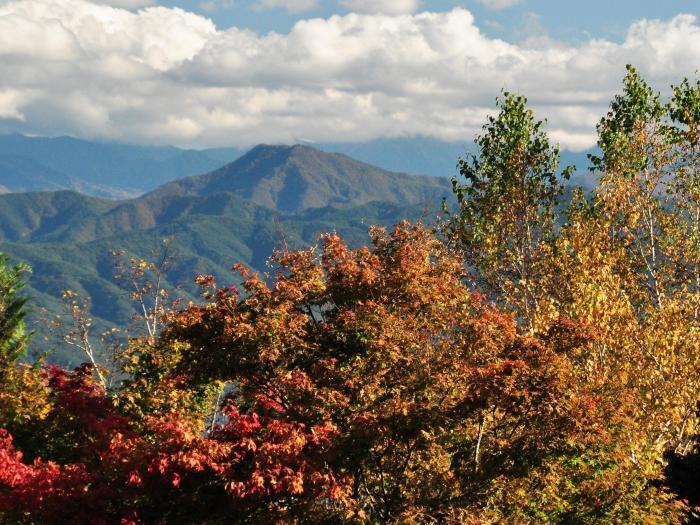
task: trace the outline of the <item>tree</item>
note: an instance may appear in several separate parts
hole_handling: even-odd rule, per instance
[[[608,113],[598,124],[598,145],[602,152],[602,157],[591,156],[594,167],[602,173],[598,195],[598,205],[609,223],[610,241],[619,245],[625,250],[627,257],[621,264],[629,278],[625,284],[626,290],[632,296],[640,314],[647,306],[659,308],[675,284],[670,279],[672,273],[667,269],[670,232],[673,226],[671,218],[662,201],[664,186],[668,180],[672,163],[672,152],[663,120],[665,109],[660,98],[633,67],[628,66],[622,93],[614,98]]]
[[[459,161],[459,171],[467,184],[461,185],[453,179],[453,186],[461,208],[460,217],[453,229],[464,248],[466,260],[474,271],[477,287],[508,308],[514,309],[525,325],[531,328],[537,312],[541,295],[536,284],[542,271],[541,262],[550,248],[555,228],[555,208],[562,191],[561,180],[568,179],[573,168],[568,167],[558,176],[559,148],[551,145],[543,129],[543,122],[535,120],[533,112],[527,108],[527,98],[506,92],[497,102],[500,112],[496,117],[490,115],[483,134],[475,140],[480,152]]]
[[[22,263],[10,267],[5,256],[0,253],[0,429],[22,430],[25,424],[41,414],[44,406],[41,401],[42,393],[40,374],[40,365],[32,367],[20,362],[31,340],[31,333],[26,330],[25,323],[28,299],[20,295],[25,283],[24,279],[31,269]],[[31,434],[34,430],[27,430],[27,434]]]
[[[154,341],[161,327],[161,321],[166,309],[165,303],[170,295],[165,285],[166,279],[166,274],[171,267],[175,256],[172,247],[172,239],[162,239],[159,248],[152,250],[150,259],[145,259],[132,255],[128,257],[124,250],[113,251],[114,264],[116,272],[115,279],[122,289],[128,292],[130,300],[136,305],[138,313],[133,317],[138,324],[143,323],[145,336],[150,342]]]
[[[6,256],[0,253],[0,375],[11,366],[25,353],[29,342],[30,336],[25,327],[26,309],[27,298],[19,295],[24,285],[24,277],[30,270],[26,265],[20,264],[13,266],[9,266]]]
[[[671,255],[679,285],[685,292],[685,300],[693,307],[693,319],[700,317],[700,91],[700,79],[693,84],[686,79],[680,85],[673,88],[673,94],[668,106],[669,123],[668,130],[673,156],[673,175],[668,186],[669,196],[673,203],[674,218],[679,230],[670,243]]]
[[[50,407],[44,416],[33,449],[25,442],[18,442],[5,429],[0,431],[0,515],[4,523],[31,523],[54,524],[72,522],[92,524],[115,523],[229,523],[225,516],[236,516],[238,522],[267,523],[265,516],[270,500],[284,500],[303,492],[317,491],[319,499],[332,497],[332,478],[314,474],[314,454],[323,449],[334,429],[315,427],[309,429],[264,418],[252,413],[242,415],[233,408],[226,409],[227,420],[208,438],[201,435],[198,426],[174,413],[135,419],[122,412],[100,385],[95,383],[90,364],[70,372],[51,368],[44,374]]]
[[[79,350],[82,355],[88,359],[96,376],[103,387],[107,389],[108,383],[106,373],[107,365],[102,363],[97,351],[104,356],[105,352],[92,343],[92,333],[93,319],[90,313],[90,303],[77,293],[67,290],[62,295],[64,311],[69,319],[67,322],[59,316],[51,322],[51,327],[55,333],[59,335],[60,342]]]
[[[674,522],[678,515],[667,494],[651,486],[618,445],[625,430],[626,400],[578,381],[574,363],[592,335],[592,327],[563,319],[539,339],[518,335],[514,319],[497,311],[465,285],[462,260],[419,225],[401,224],[392,233],[374,229],[372,248],[350,249],[335,235],[325,236],[320,254],[312,250],[277,254],[278,270],[270,286],[256,275],[245,275],[243,290],[215,287],[210,277],[199,281],[212,288],[210,303],[192,307],[173,317],[163,333],[162,344],[178,348],[181,356],[172,374],[190,378],[191,386],[226,380],[237,386],[231,398],[238,406],[289,424],[309,426],[331,425],[337,432],[323,458],[346,496],[327,508],[314,507],[319,517],[333,510],[335,519],[372,523],[483,522],[569,520],[580,522],[628,521],[642,515],[649,521]],[[286,501],[285,511],[294,514],[295,502]],[[304,509],[297,519],[311,520]]]
[[[579,353],[577,368],[582,378],[592,386],[597,385],[630,400],[628,407],[629,423],[623,438],[630,460],[651,479],[662,478],[661,467],[669,450],[683,455],[692,451],[697,424],[697,394],[700,389],[700,327],[697,322],[697,290],[694,277],[697,249],[693,215],[691,169],[680,168],[691,164],[692,148],[678,139],[691,136],[692,124],[686,128],[676,127],[667,113],[668,108],[634,68],[629,67],[621,94],[614,98],[610,111],[599,123],[599,145],[603,156],[593,159],[594,165],[601,173],[601,183],[591,199],[578,192],[569,209],[568,218],[557,240],[556,256],[547,261],[549,282],[545,284],[555,304],[555,310],[573,319],[584,320],[595,327],[596,335]]]
[[[595,336],[580,348],[573,360],[577,375],[592,389],[612,393],[626,400],[627,421],[620,436],[621,452],[645,478],[661,480],[665,454],[670,449],[681,455],[692,452],[697,423],[696,402],[700,384],[700,328],[698,324],[698,238],[697,150],[698,86],[686,81],[676,88],[669,104],[665,104],[633,67],[629,66],[621,94],[612,99],[610,110],[598,125],[600,157],[592,156],[593,165],[602,177],[593,197],[576,190],[561,228],[546,227],[547,241],[537,246],[535,272],[513,286],[514,279],[527,274],[522,270],[509,280],[496,273],[508,286],[497,286],[489,296],[504,305],[512,305],[526,329],[542,335],[563,318],[592,327]],[[528,258],[509,258],[509,239],[518,239],[517,230],[496,229],[493,225],[527,223],[526,219],[515,220],[507,205],[528,192],[515,186],[508,198],[501,181],[508,165],[494,169],[495,175],[479,178],[479,174],[490,172],[475,160],[464,169],[471,184],[456,189],[463,205],[458,240],[467,247],[467,260],[480,276],[484,267],[501,271],[504,262]],[[507,133],[493,132],[479,139],[483,157],[489,159],[488,152],[500,152],[509,142]],[[485,246],[490,247],[491,261],[468,250]],[[490,230],[483,227],[484,208],[490,212]],[[549,179],[552,189],[546,202],[555,202],[554,179]],[[486,131],[499,130],[493,117]],[[494,231],[509,231],[508,236],[493,236]],[[552,211],[554,204],[542,208]]]
[[[93,366],[93,370],[101,385],[107,389],[117,378],[119,355],[122,351],[128,351],[126,343],[127,339],[145,338],[150,344],[154,341],[161,327],[161,321],[168,307],[164,304],[168,299],[170,294],[165,286],[166,274],[173,260],[173,256],[170,239],[164,239],[158,248],[151,251],[151,259],[143,259],[132,255],[128,257],[124,250],[112,252],[114,263],[116,282],[128,296],[135,306],[134,321],[132,326],[119,328],[113,327],[95,337],[89,300],[74,291],[66,290],[62,293],[64,316],[58,315],[49,321],[50,330],[56,335],[59,343],[77,349]]]
[[[95,380],[91,364],[71,372],[49,367],[38,375],[33,419],[10,418],[0,437],[0,516],[5,522],[166,523],[368,523],[631,522],[677,523],[680,508],[663,489],[652,486],[625,456],[626,398],[579,381],[575,361],[594,335],[592,326],[562,318],[539,338],[519,335],[514,318],[498,311],[465,285],[462,259],[421,226],[404,223],[391,232],[372,230],[373,246],[350,250],[336,234],[324,237],[321,251],[280,252],[276,256],[277,271],[268,283],[240,268],[244,275],[243,289],[216,286],[211,277],[200,276],[207,301],[170,314],[162,334],[154,341],[142,340],[123,358],[131,378],[110,394]],[[212,422],[207,412],[222,381],[232,385],[220,406],[223,417]]]
[[[673,88],[673,94],[668,106],[671,127],[670,131],[673,147],[676,152],[674,168],[674,177],[670,185],[677,221],[681,226],[679,234],[674,240],[673,259],[680,284],[689,312],[688,332],[699,329],[697,323],[700,318],[700,79],[693,83],[686,78],[680,85]],[[670,458],[667,474],[674,489],[695,507],[694,520],[700,519],[700,480],[698,476],[698,466],[700,462],[700,436],[697,422],[700,415],[696,410],[694,421],[695,439],[685,439],[669,453]],[[700,409],[700,400],[696,389],[697,408]],[[697,355],[698,345],[691,350]],[[688,429],[687,435],[692,435],[693,429]]]

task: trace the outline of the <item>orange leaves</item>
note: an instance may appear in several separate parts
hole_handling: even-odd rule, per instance
[[[353,523],[452,522],[456,523],[560,521],[571,516],[608,515],[620,523],[628,517],[614,503],[631,491],[617,481],[637,478],[625,455],[630,398],[617,397],[600,382],[587,381],[585,369],[589,351],[608,335],[589,319],[559,314],[550,316],[542,335],[522,336],[515,317],[498,310],[466,285],[462,260],[422,226],[403,223],[390,232],[374,230],[371,248],[351,249],[336,235],[324,237],[322,251],[280,252],[275,256],[276,272],[268,283],[256,275],[246,275],[240,295],[236,288],[210,289],[206,304],[173,313],[158,340],[132,347],[131,378],[111,396],[93,382],[89,368],[48,372],[50,443],[60,433],[68,435],[63,445],[80,445],[49,450],[47,459],[61,459],[62,477],[82,467],[101,499],[94,499],[104,515],[132,522],[162,515],[172,522],[196,523],[207,520],[240,523]],[[639,489],[634,497],[662,502],[657,489]],[[16,504],[10,512],[33,512],[27,505]],[[671,335],[667,340],[681,345],[681,338]],[[203,276],[201,284],[211,287],[214,282]],[[9,453],[15,464],[23,459]]]
[[[350,249],[337,235],[324,236],[322,251],[281,252],[274,258],[277,269],[273,282],[263,284],[256,275],[244,283],[248,296],[215,293],[210,304],[185,311],[166,328],[163,340],[189,348],[182,366],[193,385],[215,379],[235,382],[237,404],[247,410],[224,409],[229,422],[211,436],[234,446],[227,490],[238,497],[272,497],[295,493],[299,506],[318,505],[319,499],[334,494],[342,508],[326,508],[332,515],[386,521],[386,516],[418,515],[435,520],[449,507],[462,505],[466,513],[491,505],[477,494],[531,476],[531,483],[539,483],[540,472],[531,466],[555,461],[580,449],[577,443],[606,444],[604,419],[615,412],[606,401],[577,381],[571,357],[590,340],[589,326],[562,317],[542,339],[519,337],[515,318],[493,308],[465,285],[462,260],[421,226],[403,223],[390,232],[372,229],[372,248]],[[323,489],[313,480],[323,480]]]

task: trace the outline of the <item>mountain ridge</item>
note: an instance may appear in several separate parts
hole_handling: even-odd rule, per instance
[[[31,191],[52,191],[68,189],[103,198],[122,199],[140,196],[168,182],[186,177],[209,173],[241,157],[246,152],[236,147],[223,147],[198,150],[167,146],[152,146],[92,141],[67,136],[53,137],[29,137],[18,134],[0,134],[0,193]],[[355,160],[389,172],[448,178],[457,175],[456,160],[473,150],[474,146],[461,142],[447,142],[426,137],[415,137],[380,139],[357,143],[309,143],[316,149],[330,153],[346,154]],[[591,176],[586,170],[588,163],[585,153],[562,152],[562,166],[574,163],[577,167],[576,183],[591,186]]]
[[[138,146],[90,141],[65,136],[57,137],[28,137],[18,134],[0,134],[0,183],[8,192],[39,191],[70,189],[96,196],[115,198],[133,197],[146,192],[168,181],[181,177],[208,172],[224,163],[201,151],[180,149],[172,146]],[[240,152],[231,151],[232,161]],[[51,172],[51,177],[42,176]]]
[[[340,153],[330,153],[305,145],[298,144],[291,146],[259,144],[235,161],[207,174],[180,179],[166,184],[149,193],[146,197],[170,193],[184,195],[198,194],[203,195],[227,190],[257,204],[281,211],[299,211],[333,205],[357,205],[375,201],[415,204],[422,200],[440,197],[450,188],[447,180],[433,177],[395,173],[367,164]]]
[[[236,214],[236,207],[255,205],[283,214],[298,213],[317,208],[362,206],[376,201],[404,206],[414,206],[437,202],[451,194],[451,185],[446,179],[392,173],[357,161],[341,154],[323,152],[307,146],[275,146],[259,145],[239,159],[209,174],[184,178],[164,185],[140,197],[122,200],[106,200],[67,191],[0,195],[0,239],[17,242],[87,242],[127,231],[151,229],[191,214],[224,215]]]

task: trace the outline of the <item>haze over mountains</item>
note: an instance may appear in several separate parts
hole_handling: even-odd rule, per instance
[[[112,198],[123,198],[138,195],[150,190],[165,182],[189,175],[201,174],[214,169],[226,162],[220,158],[225,153],[232,161],[242,152],[234,149],[218,150],[218,155],[208,155],[202,152],[171,147],[134,146],[86,141],[69,137],[43,138],[12,134],[0,136],[0,184],[6,192],[31,191],[48,191],[60,189],[76,190],[90,195]]]
[[[12,134],[0,136],[0,193],[10,192],[72,190],[93,196],[118,199],[138,196],[154,189],[164,183],[184,177],[206,173],[233,161],[246,151],[232,147],[195,150],[172,147],[137,146],[89,141],[68,137],[43,138]],[[422,175],[450,177],[455,174],[456,159],[465,152],[466,144],[444,142],[425,138],[409,139],[383,139],[358,144],[308,144],[322,151],[344,153],[354,158],[390,171]]]
[[[72,190],[92,196],[116,199],[135,197],[152,190],[162,184],[184,177],[208,173],[240,157],[245,151],[234,147],[198,150],[184,149],[171,146],[139,146],[88,141],[69,137],[43,138],[12,134],[0,136],[0,193],[14,192]],[[343,153],[363,162],[391,171],[419,175],[450,177],[455,176],[457,160],[472,146],[468,143],[451,143],[423,137],[412,138],[380,139],[363,143],[309,144],[322,151]],[[562,152],[562,163],[575,164],[584,175],[587,161],[584,153]]]

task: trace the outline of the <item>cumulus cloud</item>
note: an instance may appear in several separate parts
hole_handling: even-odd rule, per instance
[[[661,89],[692,74],[700,60],[700,26],[695,16],[681,15],[666,21],[642,20],[632,25],[621,43],[596,38],[576,45],[546,40],[516,44],[488,37],[480,31],[467,9],[399,16],[350,14],[299,21],[287,34],[270,33],[262,35],[236,27],[218,30],[209,19],[176,8],[148,7],[135,12],[77,0],[23,0],[0,5],[0,130],[42,134],[66,134],[131,142],[172,143],[191,146],[250,145],[259,142],[292,142],[299,136],[318,141],[356,141],[421,134],[448,140],[470,141],[494,107],[494,98],[502,88],[527,94],[539,117],[548,118],[550,135],[568,149],[581,149],[594,145],[595,123],[619,88],[626,62],[636,64],[653,84]]]
[[[410,14],[416,12],[420,6],[420,0],[341,0],[340,4],[349,10],[356,13],[371,14],[380,14],[395,15]]]
[[[93,2],[98,4],[102,4],[114,7],[128,9],[135,9],[147,6],[155,5],[156,1],[154,0],[93,0]]]
[[[487,8],[493,10],[500,10],[509,8],[514,6],[523,2],[523,0],[476,0]]]
[[[293,13],[298,13],[310,10],[318,7],[318,0],[260,0],[256,5],[257,7],[262,9],[283,8]]]

